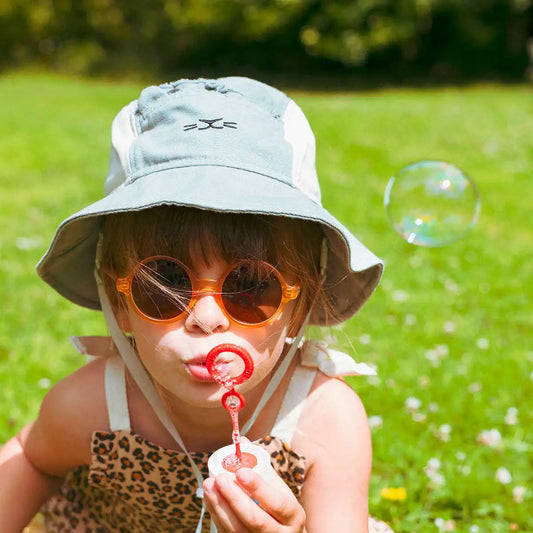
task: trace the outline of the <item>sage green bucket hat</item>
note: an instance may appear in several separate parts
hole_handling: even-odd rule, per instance
[[[183,80],[143,89],[139,97],[121,110],[112,124],[112,141],[109,172],[104,187],[104,197],[71,216],[61,223],[48,250],[37,266],[38,274],[59,293],[76,304],[93,309],[101,309],[94,274],[97,242],[103,217],[109,214],[141,210],[163,205],[198,208],[227,213],[253,213],[296,218],[313,221],[321,225],[328,245],[328,252],[325,287],[341,321],[349,318],[363,305],[378,284],[383,268],[382,262],[321,205],[320,190],[315,168],[315,139],[302,110],[283,93],[258,81],[240,77],[211,79]],[[325,312],[319,308],[312,313],[311,322],[317,324],[325,323]]]

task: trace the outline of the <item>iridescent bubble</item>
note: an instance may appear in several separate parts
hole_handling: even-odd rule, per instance
[[[450,163],[437,161],[420,161],[404,167],[388,181],[384,197],[384,203],[389,220],[395,231],[411,244],[427,247],[440,247],[451,243],[463,237],[476,223],[479,215],[481,203],[477,186],[471,178],[458,168]]]

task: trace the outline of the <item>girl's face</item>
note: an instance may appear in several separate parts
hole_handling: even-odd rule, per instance
[[[191,313],[174,322],[158,324],[145,320],[129,308],[119,315],[124,329],[133,333],[140,358],[157,385],[177,399],[197,407],[220,406],[220,400],[226,390],[212,379],[205,365],[206,356],[212,348],[224,343],[235,344],[247,350],[254,362],[254,370],[251,377],[236,389],[245,394],[258,385],[270,374],[282,354],[295,301],[288,302],[276,320],[264,326],[248,327],[235,323],[225,315],[212,294],[207,293],[200,296]],[[217,279],[225,273],[229,266],[225,261],[218,259],[208,266],[200,262],[192,263],[191,268],[197,277],[203,279]],[[236,362],[232,369],[238,375],[240,362]],[[288,284],[296,280],[287,279]]]

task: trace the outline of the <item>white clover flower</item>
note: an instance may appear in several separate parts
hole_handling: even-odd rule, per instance
[[[408,397],[405,402],[405,405],[408,411],[411,412],[417,411],[421,406],[422,404],[421,400],[415,397]]]
[[[43,389],[47,389],[50,388],[51,384],[51,380],[48,378],[41,378],[38,382],[39,387]]]
[[[26,251],[38,248],[42,245],[42,239],[38,237],[19,237],[16,241],[16,247],[20,250]]]
[[[429,470],[425,472],[432,484],[433,485],[438,487],[443,486],[446,482],[444,476],[439,472],[434,472]]]
[[[435,347],[435,349],[440,357],[444,357],[449,355],[449,349],[448,345],[444,344],[440,344]]]
[[[445,520],[439,517],[434,520],[434,525],[438,528],[439,532],[451,531],[455,531],[456,529],[456,524],[454,520]]]
[[[473,394],[480,392],[482,389],[482,385],[478,382],[474,382],[468,385],[468,391]]]
[[[477,347],[482,350],[485,350],[489,348],[490,344],[489,340],[485,338],[479,338],[476,343]]]
[[[445,522],[443,518],[439,517],[437,517],[434,521],[435,526],[437,527],[439,531],[444,531],[444,526]]]
[[[445,282],[445,290],[453,294],[459,294],[461,293],[461,289],[459,285],[454,281],[448,278]]]
[[[470,526],[469,531],[469,533],[479,533],[479,526],[475,525]]]
[[[403,290],[398,289],[393,291],[392,295],[392,299],[397,302],[402,302],[406,301],[409,297],[409,293],[408,292]]]
[[[484,144],[482,149],[484,153],[485,154],[489,156],[498,153],[501,147],[500,148],[500,143],[495,139],[488,139]]]
[[[378,415],[373,415],[375,416],[370,416],[368,419],[369,427],[372,429],[378,429],[382,427],[383,425],[383,421],[382,417]]]
[[[441,466],[441,461],[437,458],[430,458],[427,464],[427,468],[434,470],[439,470]]]
[[[505,424],[510,425],[517,425],[518,423],[518,409],[515,407],[509,407],[504,418]]]
[[[432,412],[437,412],[439,409],[439,407],[437,403],[433,402],[431,402],[428,406],[429,411]]]
[[[366,380],[370,385],[376,386],[380,386],[382,382],[381,378],[378,376],[368,376]]]
[[[422,423],[426,421],[427,417],[424,413],[417,412],[413,412],[415,413],[412,413],[412,420],[419,423]]]
[[[514,487],[513,488],[512,492],[515,503],[522,503],[524,499],[524,497],[527,491],[526,487],[518,485]]]
[[[451,426],[448,424],[443,424],[436,430],[435,435],[437,438],[443,442],[448,442],[450,439],[451,430]]]
[[[371,340],[371,336],[368,334],[361,334],[359,338],[359,342],[364,345],[366,345],[370,344]]]
[[[468,369],[466,365],[462,364],[456,367],[457,373],[459,375],[466,375],[468,371]]]
[[[467,456],[465,452],[459,451],[457,451],[455,455],[457,460],[462,461],[464,461],[465,460]]]
[[[430,349],[425,352],[425,357],[431,362],[432,366],[437,367],[439,366],[442,358],[449,355],[449,349],[448,345],[444,344],[440,344]]]
[[[468,465],[461,465],[458,469],[458,470],[461,474],[466,476],[470,474],[471,472],[471,467]]]
[[[404,324],[407,326],[412,326],[416,324],[417,323],[417,319],[416,315],[412,314],[407,314],[404,319]]]
[[[389,313],[386,317],[387,323],[391,325],[395,325],[398,323],[398,319],[396,315],[390,314]]]
[[[478,443],[488,446],[492,448],[496,447],[500,445],[502,440],[501,433],[496,429],[495,428],[488,430],[484,430],[478,435],[477,440]]]
[[[441,486],[445,484],[445,480],[444,476],[440,472],[441,463],[439,459],[435,458],[430,458],[426,466],[424,467],[424,471],[430,480],[433,485],[437,486]]]
[[[503,484],[508,484],[512,481],[512,477],[510,472],[509,471],[509,470],[504,467],[499,467],[501,468],[498,468],[495,474],[495,479],[499,482]]]
[[[443,331],[448,334],[451,334],[455,332],[456,328],[456,327],[455,323],[451,321],[448,321],[443,324]]]
[[[418,382],[421,387],[426,387],[429,385],[430,381],[429,377],[424,375],[419,377]]]
[[[384,290],[388,290],[392,289],[393,285],[391,280],[387,278],[380,282],[379,287]]]
[[[440,365],[441,356],[440,355],[435,349],[426,350],[425,355],[426,359],[428,359],[432,365],[432,366],[436,367]]]

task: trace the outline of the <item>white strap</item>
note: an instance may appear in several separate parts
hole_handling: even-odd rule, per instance
[[[311,312],[309,312],[300,328],[298,333],[285,357],[273,375],[256,407],[255,411],[250,418],[244,425],[240,433],[244,435],[252,426],[261,411],[271,397],[286,373],[299,347],[300,342],[305,332],[310,318]]]
[[[125,370],[125,366],[122,360],[119,356],[115,356],[108,359],[106,363],[105,374],[105,391],[109,422],[111,431],[125,430],[130,431],[131,427],[128,406]]]
[[[274,436],[289,444],[291,443],[308,395],[316,375],[316,369],[310,369],[298,366],[295,370],[285,395],[275,423],[271,433]]]
[[[365,363],[358,363],[351,358],[348,354],[329,348],[326,342],[312,340],[305,342],[301,352],[301,364],[306,367],[313,368],[317,368],[326,375],[333,377],[366,375],[373,376],[377,374],[376,369]]]

